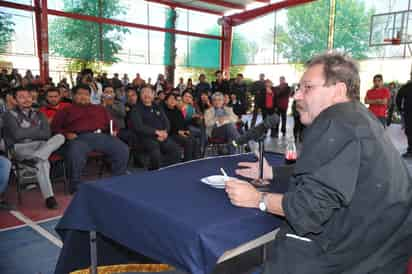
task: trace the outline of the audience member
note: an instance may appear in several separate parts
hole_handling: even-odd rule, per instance
[[[197,105],[200,113],[203,114],[204,114],[206,110],[212,106],[212,105],[210,101],[209,95],[207,91],[205,91],[200,94],[200,100],[199,100]]]
[[[186,85],[184,82],[184,79],[183,78],[179,78],[179,82],[177,86],[176,85],[176,89],[180,90],[179,91],[179,94],[181,94],[185,91],[187,86]]]
[[[276,99],[277,112],[281,119],[280,121],[281,123],[281,131],[283,136],[287,135],[286,134],[287,113],[289,101],[289,99],[291,95],[291,89],[286,81],[284,76],[279,77],[279,85],[275,87]],[[275,130],[276,134],[274,135],[278,134],[279,130],[279,122]]]
[[[239,100],[238,101],[237,95],[233,93],[233,94],[230,95],[230,101],[228,105],[230,107],[232,107],[234,113],[241,119],[242,115],[246,114],[246,105]]]
[[[186,89],[187,90],[193,94],[194,92],[195,87],[194,86],[191,78],[188,78],[187,82]]]
[[[111,84],[114,90],[118,89],[122,87],[122,82],[119,78],[119,74],[118,73],[114,73],[114,77],[111,79],[112,83]]]
[[[230,143],[234,140],[239,137],[239,133],[236,127],[236,123],[238,122],[238,118],[230,107],[224,106],[224,97],[222,93],[218,92],[212,95],[212,107],[206,110],[204,116],[207,136],[214,138],[221,138]],[[229,145],[232,153],[234,151],[234,147],[231,145]]]
[[[274,114],[276,111],[276,92],[270,80],[266,80],[265,83],[265,91],[266,92],[257,94],[255,98],[255,106],[258,106],[262,111],[262,117],[263,121],[267,116]],[[275,128],[271,128],[271,137],[278,137],[278,133]]]
[[[122,81],[121,79],[122,86],[126,86],[128,85],[130,81],[127,73],[126,72],[123,76]]]
[[[368,90],[365,99],[365,104],[369,104],[369,109],[377,118],[381,122],[384,127],[386,127],[386,122],[387,108],[391,95],[389,90],[384,86],[383,79],[382,75],[379,74],[374,76],[373,81],[373,85],[374,85],[372,89]]]
[[[228,81],[223,78],[223,74],[222,71],[219,70],[215,72],[216,79],[213,83],[212,81],[212,93],[219,92],[223,94],[228,94],[229,92],[229,85]]]
[[[200,96],[202,92],[206,92],[210,93],[211,89],[211,87],[209,83],[207,81],[205,74],[200,74],[199,78],[199,82],[196,86],[194,93],[192,93],[195,99],[198,100],[199,100]]]
[[[404,85],[400,89],[397,95],[396,99],[396,103],[400,113],[404,117],[405,123],[405,132],[407,139],[408,144],[406,153],[402,155],[404,158],[412,158],[412,70],[410,73],[410,80]]]
[[[166,89],[166,81],[163,74],[159,74],[156,82],[154,86],[155,95],[158,95],[160,91],[165,91]]]
[[[41,107],[40,110],[47,118],[49,124],[51,123],[55,115],[59,110],[71,105],[70,103],[61,102],[61,95],[59,89],[55,88],[50,88],[46,93],[46,97],[47,105]]]
[[[141,78],[139,73],[136,73],[136,76],[134,80],[133,78],[132,85],[133,85],[135,89],[139,90],[144,87],[146,83],[145,82],[142,78]]]
[[[115,99],[115,95],[114,90],[112,86],[106,86],[103,90],[103,95],[102,104],[106,109],[109,113],[113,119],[117,128],[117,129],[122,130],[121,129],[125,128],[125,122],[126,114],[125,107],[122,103]]]
[[[102,84],[96,81],[93,76],[93,72],[91,70],[87,69],[82,72],[82,74],[81,83],[84,85],[88,85],[90,89],[91,92],[90,99],[91,104],[96,105],[100,105],[101,103],[101,97],[103,92],[102,85]]]
[[[105,86],[103,90],[103,97],[102,104],[106,109],[112,117],[118,131],[117,136],[122,140],[128,143],[128,135],[125,131],[126,127],[126,112],[125,107],[122,103],[117,100],[115,100],[115,96],[114,92],[113,87],[109,86]]]
[[[388,108],[387,121],[386,120],[387,126],[390,126],[392,122],[393,116],[393,114],[395,110],[396,102],[396,98],[398,90],[398,89],[395,82],[391,82],[390,84],[389,82],[389,87],[388,87],[391,94],[391,96],[390,100],[388,104]]]
[[[53,132],[65,134],[67,141],[64,147],[66,165],[68,170],[70,182],[70,192],[74,194],[81,180],[82,171],[86,164],[88,154],[93,151],[103,152],[110,160],[112,172],[114,176],[125,174],[127,166],[129,154],[128,146],[119,139],[109,134],[111,117],[107,110],[101,105],[95,105],[91,103],[91,92],[89,85],[80,85],[73,88],[74,104],[63,109],[58,112],[53,120],[51,125]]]
[[[9,178],[11,169],[11,162],[5,157],[1,155],[0,156],[0,210],[9,210],[13,208],[3,199],[3,195],[2,195],[5,191],[8,185]]]
[[[158,168],[163,165],[167,165],[177,163],[180,158],[179,150],[177,144],[169,138],[168,133],[170,130],[170,124],[162,108],[155,104],[154,103],[154,97],[155,95],[153,89],[149,87],[145,87],[141,90],[140,99],[141,101],[131,110],[130,117],[130,128],[138,137],[141,141],[145,151],[148,153],[150,160],[150,164],[149,169],[153,170]]]
[[[16,107],[17,105],[17,103],[14,97],[12,92],[10,91],[5,94],[4,100],[2,100],[0,108],[0,113],[4,113]]]
[[[254,97],[255,97],[255,101],[252,118],[251,125],[252,127],[256,125],[257,116],[259,111],[260,109],[261,111],[261,107],[263,104],[262,99],[264,98],[263,94],[265,93],[266,89],[265,78],[265,74],[261,73],[259,76],[259,80],[254,82],[251,87],[251,92]]]
[[[54,209],[58,206],[54,195],[50,178],[50,164],[48,160],[49,156],[63,144],[65,139],[63,135],[59,134],[52,137],[48,121],[43,114],[32,107],[32,96],[27,89],[21,87],[15,89],[14,94],[17,104],[15,108],[6,112],[3,118],[4,124],[4,137],[7,148],[13,149],[16,159],[20,161],[27,160],[31,160],[35,162],[37,179],[43,198],[45,199],[46,207],[50,209]]]
[[[26,88],[30,93],[32,97],[32,107],[37,110],[41,107],[40,96],[39,91],[36,86],[32,85],[30,85],[26,87]]]
[[[165,99],[165,103],[164,107],[166,115],[170,123],[170,127],[169,134],[172,139],[177,143],[184,147],[184,160],[187,161],[194,159],[197,159],[200,155],[200,143],[196,140],[199,140],[193,136],[190,131],[180,110],[176,108],[177,102],[174,94],[168,94]]]
[[[61,96],[61,102],[68,103],[72,103],[71,93],[69,88],[64,85],[59,85],[58,88],[60,92]]]
[[[237,104],[242,105],[241,109],[245,109],[244,110],[246,114],[247,104],[247,96],[246,91],[247,93],[247,88],[246,84],[243,79],[243,74],[239,73],[238,73],[234,82],[231,87],[230,95],[231,94],[235,94]]]

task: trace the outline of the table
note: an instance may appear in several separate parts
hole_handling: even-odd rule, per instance
[[[200,178],[218,173],[222,166],[231,177],[239,161],[252,161],[254,156],[250,154],[209,158],[178,165],[160,170],[104,179],[97,182],[82,185],[56,228],[64,243],[56,268],[55,274],[65,273],[90,266],[89,231],[96,231],[101,237],[97,239],[98,253],[98,262],[102,265],[124,263],[133,258],[136,252],[193,274],[206,274],[212,271],[217,262],[229,258],[239,252],[236,248],[261,237],[266,241],[282,223],[282,219],[255,209],[239,208],[231,205],[224,190],[214,189],[200,182]],[[283,156],[276,154],[270,154],[266,156],[272,165],[280,165],[283,161]],[[275,183],[275,192],[285,192],[285,186]],[[126,250],[120,250],[118,244],[126,248]]]

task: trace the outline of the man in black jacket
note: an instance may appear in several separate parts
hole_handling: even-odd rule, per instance
[[[141,101],[130,112],[130,128],[139,138],[141,140],[145,150],[149,155],[151,163],[149,169],[153,170],[158,168],[162,165],[169,165],[179,162],[180,156],[178,145],[174,141],[170,139],[168,133],[170,129],[170,124],[162,108],[155,104],[154,103],[154,91],[149,87],[144,87],[141,91],[140,95]]]
[[[400,89],[396,98],[396,104],[399,110],[403,115],[405,120],[405,133],[407,137],[408,143],[408,147],[406,152],[402,156],[406,158],[412,158],[412,80],[400,88]],[[412,71],[411,73],[411,79],[412,77]]]
[[[252,186],[236,180],[226,182],[226,191],[232,203],[237,206],[256,208],[286,218],[273,244],[273,257],[264,264],[263,274],[283,273],[296,274],[358,274],[362,273],[385,274],[405,274],[408,259],[412,254],[412,182],[408,169],[377,119],[357,100],[359,92],[359,72],[356,64],[350,58],[336,53],[330,52],[313,58],[307,65],[307,69],[300,82],[300,88],[294,95],[302,123],[308,126],[305,132],[302,152],[297,160],[293,175],[288,183],[290,189],[284,194],[259,192]],[[257,172],[257,163],[241,163],[246,169],[238,170],[237,174],[249,177]],[[263,176],[268,179],[273,178],[273,172],[266,163]]]

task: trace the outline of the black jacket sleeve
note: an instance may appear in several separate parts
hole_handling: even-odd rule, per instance
[[[333,214],[335,209],[348,206],[352,199],[357,185],[361,158],[361,142],[356,138],[350,138],[344,133],[344,129],[340,129],[331,124],[327,132],[322,135],[314,146],[306,155],[302,155],[297,164],[295,170],[295,174],[292,180],[292,185],[296,186],[284,195],[282,205],[288,222],[298,235],[304,235],[311,233],[317,234],[322,232],[325,223],[330,219]]]
[[[396,97],[396,104],[397,108],[401,111],[403,111],[402,104],[403,101],[407,91],[407,86],[402,86],[404,87],[401,87]]]
[[[152,127],[145,125],[138,110],[138,107],[134,107],[130,112],[130,122],[131,129],[135,134],[153,137],[156,137],[155,131],[156,129]]]

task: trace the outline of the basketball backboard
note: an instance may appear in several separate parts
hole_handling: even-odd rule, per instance
[[[370,46],[382,46],[386,45],[407,44],[412,44],[412,10],[407,10],[405,11],[393,12],[380,14],[376,14],[371,17],[370,34],[370,38],[369,42]]]

